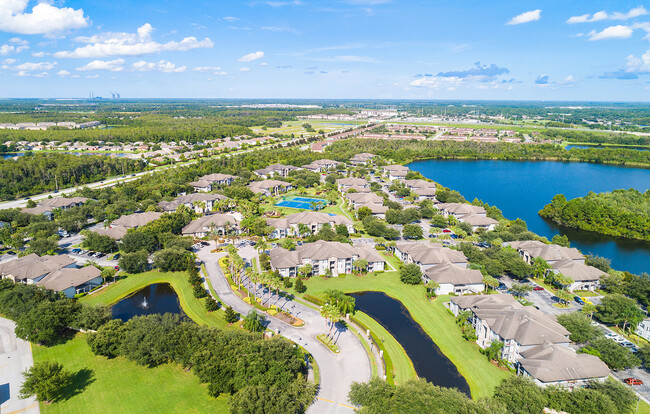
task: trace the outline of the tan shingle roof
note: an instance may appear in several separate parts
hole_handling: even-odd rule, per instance
[[[7,262],[0,264],[0,275],[11,275],[20,280],[27,279],[31,280],[76,263],[72,258],[67,255],[47,256],[40,257],[33,253],[26,256]]]
[[[606,273],[594,267],[586,265],[585,264],[568,259],[563,259],[553,264],[552,268],[567,276],[571,277],[576,282],[599,280],[601,277],[606,275]]]
[[[44,286],[45,288],[57,291],[62,291],[71,287],[76,287],[88,282],[91,280],[101,276],[101,271],[94,266],[90,265],[80,269],[72,268],[64,268],[50,274],[38,282],[37,284]]]
[[[566,259],[577,260],[584,259],[584,256],[575,248],[569,248],[553,244],[546,244],[542,242],[534,240],[527,241],[517,241],[509,242],[509,245],[515,249],[528,252],[533,257],[541,257],[548,261],[554,261]]]
[[[225,214],[212,214],[194,220],[182,229],[182,234],[190,234],[201,233],[209,231],[212,226],[217,227],[223,227],[228,225],[236,228],[240,222],[233,215]]]
[[[294,224],[303,224],[307,225],[316,224],[329,224],[336,225],[340,224],[349,225],[353,224],[351,220],[344,216],[338,215],[330,216],[329,214],[317,212],[305,211],[306,212],[295,213],[279,219],[267,219],[267,224],[275,228],[286,228]]]
[[[127,233],[128,229],[122,226],[112,226],[108,228],[101,228],[94,230],[95,233],[106,236],[110,237],[116,240],[121,240]]]
[[[172,201],[168,202],[166,201],[162,201],[157,204],[161,207],[166,211],[171,211],[175,210],[179,206],[188,203],[204,202],[209,201],[226,200],[230,200],[229,198],[220,194],[202,193],[193,193],[178,197]]]
[[[483,284],[483,275],[479,270],[469,269],[465,269],[453,264],[445,263],[430,267],[424,272],[430,279],[439,284],[467,285],[472,284]]]
[[[545,383],[592,379],[606,377],[609,375],[609,370],[605,363],[595,356],[587,354],[578,354],[570,348],[560,345],[555,345],[546,341],[543,343],[520,353],[524,358],[519,361],[523,368],[531,375],[540,381]]]
[[[160,218],[163,213],[157,212],[143,212],[141,213],[136,213],[120,217],[112,222],[112,226],[122,226],[128,228],[135,228],[143,226],[147,224]]]
[[[401,252],[406,253],[411,257],[413,261],[422,265],[433,265],[445,263],[466,263],[469,261],[462,252],[444,247],[438,244],[434,244],[425,242],[401,242],[396,244],[396,248],[400,250]]]

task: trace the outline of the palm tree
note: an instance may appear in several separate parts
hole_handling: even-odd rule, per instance
[[[250,276],[250,279],[254,286],[253,296],[257,297],[257,295],[258,285],[261,280],[262,275],[256,272],[252,272]]]
[[[338,313],[338,310],[334,305],[330,304],[326,304],[322,306],[321,305],[320,312],[321,316],[323,316],[326,320],[329,326],[331,318],[335,318]],[[330,337],[333,326],[331,324],[330,326],[330,330],[328,334],[328,337]]]
[[[500,283],[499,282],[497,279],[489,275],[485,275],[483,279],[483,283],[489,288],[487,289],[491,288],[494,289],[498,287]]]
[[[356,302],[355,298],[352,297],[347,295],[343,295],[339,300],[337,305],[338,311],[343,315],[351,313],[355,312],[354,311],[356,306]]]
[[[263,239],[261,239],[257,244],[257,248],[258,254],[260,254],[269,248],[269,244]]]
[[[331,315],[330,316],[331,326],[333,327],[340,321],[342,317],[341,313],[337,310]],[[333,335],[331,335],[332,340],[333,339]],[[336,341],[333,342],[336,344]]]
[[[360,273],[365,273],[365,269],[366,270],[368,265],[368,261],[364,259],[358,259],[353,262],[353,269]]]
[[[244,319],[243,323],[243,327],[248,330],[252,332],[260,332],[264,330],[263,321],[265,319],[254,310],[250,310]]]

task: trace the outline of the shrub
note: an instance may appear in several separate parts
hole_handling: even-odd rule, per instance
[[[304,299],[319,306],[320,306],[324,305],[325,301],[320,298],[308,294],[304,295]]]

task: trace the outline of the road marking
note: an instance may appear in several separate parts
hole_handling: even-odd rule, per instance
[[[346,404],[334,402],[334,401],[323,398],[317,396],[316,398],[322,401],[328,402],[334,404],[355,410],[356,408],[352,406]]]
[[[38,402],[35,403],[27,407],[17,410],[9,412],[3,413],[6,414],[14,414],[26,411],[35,407],[38,406]]]

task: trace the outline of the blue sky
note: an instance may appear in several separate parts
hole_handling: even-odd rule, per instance
[[[455,1],[359,0],[178,1],[174,0],[140,1],[107,0],[61,1],[0,0],[0,97],[87,97],[90,90],[97,96],[109,96],[112,90],[127,98],[340,98],[556,100],[650,101],[650,4],[633,1]]]

